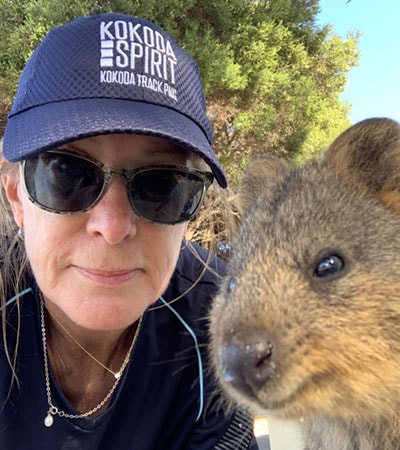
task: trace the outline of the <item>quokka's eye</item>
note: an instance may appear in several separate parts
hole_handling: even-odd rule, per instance
[[[345,262],[342,256],[335,254],[331,254],[325,256],[318,261],[315,268],[313,275],[320,278],[327,277],[334,275],[341,271],[345,268]]]

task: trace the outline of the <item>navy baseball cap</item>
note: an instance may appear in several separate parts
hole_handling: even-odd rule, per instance
[[[77,18],[65,25],[52,29],[34,51],[23,70],[14,102],[8,118],[3,140],[3,150],[5,158],[10,161],[21,161],[42,152],[78,139],[102,134],[119,133],[134,133],[164,138],[201,156],[210,167],[220,185],[226,188],[227,178],[212,148],[213,132],[206,114],[206,104],[197,66],[193,59],[161,28],[146,20],[118,13],[107,13]]]

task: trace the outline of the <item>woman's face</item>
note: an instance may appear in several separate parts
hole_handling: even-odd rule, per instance
[[[168,226],[149,223],[135,214],[127,197],[126,183],[121,177],[114,177],[108,190],[98,204],[87,212],[70,215],[61,215],[45,211],[36,206],[27,198],[18,175],[3,175],[3,183],[12,206],[16,223],[23,229],[26,249],[36,280],[49,306],[79,326],[93,330],[119,330],[133,323],[165,290],[175,267],[187,223]],[[82,152],[114,168],[132,169],[146,165],[167,164],[188,165],[187,156],[177,150],[173,145],[162,139],[136,135],[103,135],[74,142],[71,148]]]

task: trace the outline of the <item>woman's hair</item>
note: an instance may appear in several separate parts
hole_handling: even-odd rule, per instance
[[[9,299],[28,287],[29,280],[32,274],[29,262],[26,253],[21,231],[14,220],[13,214],[2,184],[0,182],[0,256],[1,260],[0,283],[0,300],[3,340],[6,356],[12,371],[12,382],[17,381],[16,374],[16,361],[18,349],[19,319],[17,324],[15,345],[11,346],[9,342],[7,322],[7,316],[8,308],[6,304]],[[188,229],[188,246],[191,251],[204,265],[204,270],[200,273],[198,278],[190,289],[194,287],[201,278],[206,270],[212,270],[208,264],[210,260],[203,260],[197,252],[195,247],[190,241],[195,242],[210,250],[210,259],[214,253],[224,258],[228,257],[225,249],[229,247],[231,233],[238,221],[238,215],[237,210],[234,206],[234,197],[228,189],[223,189],[214,182],[208,191],[201,207],[195,218],[190,223]],[[2,154],[2,140],[0,140],[0,175],[5,174],[18,177],[19,163],[11,163],[5,160]],[[200,156],[190,152],[189,157],[190,164],[201,171],[210,169]],[[13,304],[17,309],[19,318],[19,303],[18,298]],[[186,291],[178,297],[185,296]]]
[[[11,371],[10,394],[12,385],[17,380],[16,371],[16,364],[18,349],[20,324],[19,303],[17,300],[14,304],[17,309],[17,315],[18,319],[14,329],[10,330],[7,324],[8,309],[6,308],[6,304],[10,297],[18,293],[26,287],[27,279],[30,275],[30,268],[23,243],[22,234],[14,220],[11,208],[5,193],[2,183],[0,183],[0,257],[1,264],[0,277],[0,303],[2,327],[2,337],[4,352],[9,364]],[[18,163],[10,163],[4,160],[2,156],[2,140],[0,140],[0,174],[16,175],[18,168]],[[16,343],[12,346],[9,341],[11,337],[9,333],[11,330],[15,337],[11,340]],[[7,401],[8,395],[5,399],[0,399],[0,412],[2,405]]]

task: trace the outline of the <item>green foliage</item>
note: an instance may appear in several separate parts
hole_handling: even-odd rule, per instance
[[[139,16],[157,23],[174,36],[177,40],[198,61],[207,96],[210,116],[213,122],[216,140],[215,148],[234,184],[248,158],[255,153],[271,151],[301,162],[315,155],[331,141],[333,137],[349,124],[349,107],[340,100],[350,70],[358,61],[358,35],[350,35],[344,40],[335,35],[329,27],[317,28],[316,16],[319,11],[319,0],[71,0],[61,2],[57,0],[0,0],[0,106],[5,111],[9,108],[20,72],[33,49],[49,29],[78,16],[109,11],[117,11]]]
[[[0,79],[3,80],[1,94],[9,99],[13,96],[21,70],[34,48],[51,28],[80,15],[87,14],[90,10],[90,1],[59,2],[54,0],[33,0],[29,1],[21,0],[0,0]]]

